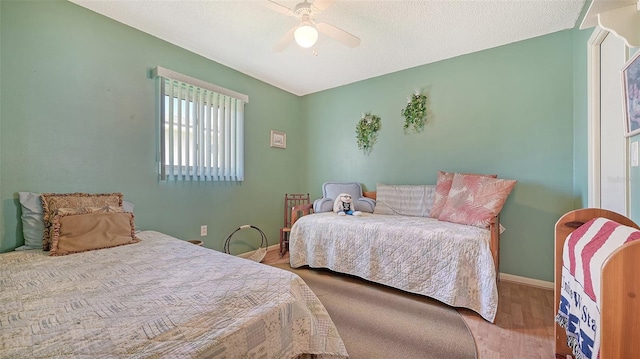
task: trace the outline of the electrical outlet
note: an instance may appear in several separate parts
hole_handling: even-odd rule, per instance
[[[200,235],[203,236],[207,236],[207,225],[202,225],[200,231]]]

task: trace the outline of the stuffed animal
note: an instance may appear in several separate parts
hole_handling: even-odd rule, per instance
[[[355,211],[355,207],[352,202],[352,196],[346,193],[342,193],[335,199],[334,204],[333,211],[340,215],[352,215],[357,216],[362,213],[359,211]]]

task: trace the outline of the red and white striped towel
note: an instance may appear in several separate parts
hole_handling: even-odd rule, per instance
[[[571,233],[564,244],[561,295],[559,310],[555,319],[567,332],[568,344],[572,349],[577,359],[595,359],[599,358],[600,295],[600,276],[602,265],[611,253],[627,242],[640,239],[640,231],[635,229],[604,218],[594,218]]]

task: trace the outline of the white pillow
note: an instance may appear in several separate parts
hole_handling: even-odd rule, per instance
[[[432,207],[435,190],[436,185],[395,185],[377,184],[376,189],[376,205],[373,214],[399,215],[428,217]]]

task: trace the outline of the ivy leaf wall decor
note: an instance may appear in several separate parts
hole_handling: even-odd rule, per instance
[[[356,127],[356,135],[358,148],[362,150],[367,156],[371,151],[373,146],[377,140],[378,132],[381,128],[381,119],[377,116],[370,113],[365,113],[361,118]]]
[[[408,103],[401,113],[405,119],[404,126],[404,130],[405,134],[410,132],[415,133],[419,133],[423,131],[427,117],[427,96],[416,92],[408,99]]]

